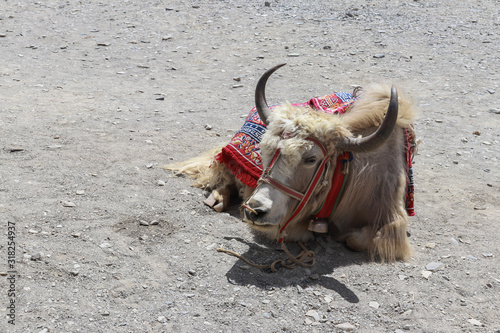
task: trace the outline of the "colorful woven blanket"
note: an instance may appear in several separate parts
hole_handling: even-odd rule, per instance
[[[229,144],[225,146],[219,154],[215,156],[215,160],[225,164],[228,169],[240,180],[245,184],[253,188],[257,187],[257,182],[263,171],[260,149],[260,144],[262,136],[266,130],[266,126],[261,120],[255,107],[254,107],[246,118],[245,122],[239,131],[234,135]],[[356,99],[351,93],[340,92],[312,99],[304,103],[291,104],[295,106],[302,106],[307,107],[330,114],[342,114],[346,112]],[[413,173],[411,169],[411,158],[410,154],[411,150],[407,148],[407,158],[409,169],[406,175],[409,175],[407,183],[407,199],[411,198],[410,206],[407,201],[407,211],[410,216],[414,216],[413,207]],[[280,105],[270,106],[271,110]],[[407,136],[407,144],[409,144],[409,140]]]

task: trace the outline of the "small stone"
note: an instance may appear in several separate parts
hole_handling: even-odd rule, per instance
[[[150,169],[153,168],[153,163],[148,163],[146,166],[146,168]]]
[[[165,181],[162,180],[158,180],[157,183],[158,186],[165,186],[166,185]]]
[[[478,320],[472,318],[468,320],[469,323],[475,326],[482,326],[483,324]]]
[[[207,124],[203,127],[207,130],[211,130],[212,128],[213,127],[209,124]]]
[[[430,271],[424,270],[420,273],[422,273],[422,275],[425,279],[429,279],[432,274],[432,272]]]
[[[150,225],[147,221],[141,220],[139,222],[140,225],[145,226],[149,226]]]
[[[347,323],[343,323],[335,325],[336,328],[346,331],[351,331],[355,329],[355,326],[351,324],[346,322]]]
[[[30,259],[33,261],[37,261],[41,260],[41,255],[40,253],[36,253],[30,256],[32,257]]]
[[[32,234],[38,234],[39,232],[38,231],[33,229],[29,229],[28,232]]]
[[[63,203],[62,201],[62,206],[65,207],[74,207],[76,206],[75,203],[74,203],[70,201],[64,201]]]
[[[298,53],[290,53],[286,56],[291,57],[298,57],[301,55]]]
[[[385,56],[385,54],[375,54],[373,57],[373,58],[378,59],[384,58]]]
[[[77,190],[75,193],[78,195],[84,195],[85,193],[85,191],[83,190]]]
[[[493,254],[491,253],[482,253],[483,256],[489,258],[489,257],[493,257]]]
[[[150,222],[150,225],[159,225],[159,220],[154,220]]]
[[[151,144],[153,143],[153,141],[148,139],[149,140],[145,140],[146,143]]]
[[[441,123],[444,121],[441,119],[435,119],[435,122],[437,123]]]
[[[167,320],[168,319],[164,316],[159,316],[158,318],[157,316],[157,321],[161,323],[165,323]]]
[[[439,262],[432,262],[428,264],[425,267],[427,270],[432,271],[436,270],[442,266],[443,264]]]
[[[264,317],[268,319],[271,318],[271,314],[267,312],[266,311],[263,315]]]
[[[70,234],[72,235],[70,236],[77,238],[81,236],[81,233],[79,232],[74,232]]]
[[[196,276],[197,274],[195,270],[188,270],[188,274],[193,275],[191,276]]]
[[[108,316],[111,314],[107,311],[105,311],[101,313],[101,316]]]
[[[428,242],[430,243],[426,243],[424,246],[427,248],[434,249],[436,245],[434,242]]]
[[[98,246],[102,248],[104,249],[105,248],[109,248],[113,246],[109,243],[105,242],[103,242],[103,243]]]
[[[478,136],[482,135],[481,134],[481,132],[477,130],[475,131],[471,134]]]
[[[306,314],[306,316],[311,317],[315,319],[315,321],[320,321],[321,318],[320,317],[317,311],[313,310],[309,310]]]
[[[496,114],[500,114],[500,109],[498,108],[492,108],[488,110],[490,111],[489,112]]]
[[[159,96],[161,97],[157,97],[156,100],[162,101],[166,99],[165,98],[164,96]]]
[[[264,4],[265,7],[270,7],[270,5],[271,5],[269,1],[265,1]]]
[[[400,274],[399,276],[398,274],[398,276],[400,280],[404,280],[408,278],[408,276]]]
[[[236,84],[232,85],[232,88],[242,88],[243,86],[243,84]]]
[[[195,294],[190,293],[185,295],[187,298],[191,298],[195,297]]]
[[[325,296],[324,299],[325,302],[328,303],[332,302],[333,301],[332,297],[328,296]]]
[[[375,309],[378,309],[380,305],[379,304],[378,302],[372,301],[373,302],[369,302],[369,306]]]
[[[318,280],[319,279],[319,275],[318,274],[314,274],[309,277],[311,280]]]
[[[145,241],[149,239],[150,238],[146,235],[141,235],[140,237],[139,235],[139,240]]]
[[[307,317],[304,321],[304,322],[306,325],[310,325],[314,322],[308,318]]]
[[[78,276],[79,275],[79,271],[73,270],[74,271],[70,271],[70,274],[73,276]]]
[[[496,91],[493,89],[487,89],[487,92],[491,94],[494,94]]]

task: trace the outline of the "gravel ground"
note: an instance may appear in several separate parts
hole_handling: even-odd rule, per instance
[[[500,236],[499,232],[500,80],[500,8],[498,0],[386,1],[213,0],[205,1],[47,1],[3,1],[0,7],[0,87],[3,95],[0,101],[0,212],[2,219],[0,250],[0,330],[11,332],[500,332]],[[421,111],[415,128],[421,141],[415,167],[417,216],[410,219],[411,241],[415,254],[411,261],[386,264],[370,262],[365,254],[350,252],[343,245],[320,238],[309,244],[317,256],[316,266],[269,273],[252,268],[236,258],[215,251],[220,246],[239,252],[259,263],[283,257],[275,244],[256,237],[238,219],[237,206],[228,213],[215,213],[201,203],[207,194],[161,168],[166,163],[182,160],[228,141],[252,106],[256,80],[267,69],[281,62],[289,62],[268,83],[269,102],[302,102],[314,97],[374,82],[395,83],[414,97]]]

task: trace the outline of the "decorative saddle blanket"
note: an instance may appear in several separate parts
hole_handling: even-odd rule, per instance
[[[225,164],[228,169],[241,181],[254,189],[263,171],[260,149],[260,144],[262,136],[266,130],[266,126],[261,120],[255,107],[254,107],[246,118],[244,123],[240,130],[236,133],[228,144],[223,148],[221,152],[215,156],[215,160]],[[357,98],[350,93],[342,92],[339,92],[312,99],[304,103],[297,103],[291,105],[309,107],[330,114],[344,114],[352,105]],[[407,177],[406,208],[409,216],[414,216],[413,195],[414,191],[412,166],[413,152],[411,148],[414,139],[412,135],[413,131],[406,130],[407,141]],[[280,105],[270,106],[271,110]]]

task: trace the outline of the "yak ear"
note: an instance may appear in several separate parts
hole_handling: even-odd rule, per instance
[[[391,96],[387,112],[382,123],[376,131],[368,136],[361,138],[347,138],[338,145],[341,150],[355,152],[367,152],[375,149],[385,143],[392,133],[397,121],[398,115],[398,94],[395,86],[393,85],[391,89]]]
[[[262,75],[257,84],[255,92],[255,103],[259,116],[264,124],[267,126],[268,124],[268,119],[271,113],[271,111],[268,106],[265,95],[265,87],[268,79],[271,75],[273,73],[278,69],[287,64],[285,63],[275,66],[268,70]]]

